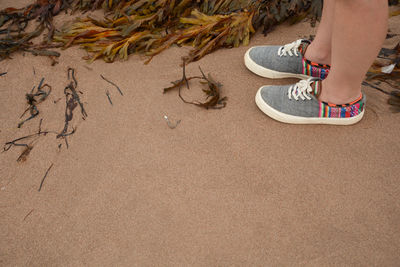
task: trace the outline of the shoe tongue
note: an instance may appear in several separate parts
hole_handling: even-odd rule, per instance
[[[310,44],[310,42],[306,40],[303,40],[301,43],[301,44],[298,49],[300,53],[304,56],[308,47]]]
[[[310,85],[313,90],[311,93],[313,95],[318,98],[319,94],[320,95],[322,88],[322,84],[321,80],[317,80],[315,81],[311,84]]]

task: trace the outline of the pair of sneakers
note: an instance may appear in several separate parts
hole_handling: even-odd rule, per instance
[[[268,78],[299,78],[303,80],[293,85],[263,86],[257,92],[255,100],[258,107],[267,115],[276,120],[287,123],[298,124],[321,124],[350,125],[356,123],[361,120],[364,114],[364,108],[366,99],[363,94],[357,99],[350,103],[342,105],[337,105],[317,100],[321,89],[321,81],[326,78],[330,70],[330,66],[311,62],[304,57],[306,50],[311,41],[301,39],[289,44],[282,46],[258,46],[250,48],[246,53],[244,57],[245,64],[248,69],[258,75]]]

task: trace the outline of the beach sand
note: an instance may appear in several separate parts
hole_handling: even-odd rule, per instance
[[[67,67],[75,67],[81,98],[88,114],[87,120],[82,120],[78,107],[71,124],[78,129],[69,139],[69,149],[53,133],[34,141],[34,147],[25,163],[16,161],[23,148],[15,147],[0,155],[0,266],[109,266],[113,265],[130,266],[283,266],[296,265],[319,266],[397,266],[400,260],[400,169],[399,114],[391,113],[384,94],[370,88],[363,88],[368,100],[365,117],[359,124],[349,127],[315,125],[307,126],[282,124],[267,117],[255,105],[254,96],[260,86],[268,84],[283,84],[297,80],[271,80],[258,77],[244,67],[243,56],[248,47],[220,50],[187,66],[187,75],[199,75],[198,66],[223,84],[222,95],[228,97],[226,109],[206,110],[182,102],[175,91],[163,94],[162,89],[181,77],[180,58],[190,50],[186,47],[172,47],[145,65],[139,56],[130,56],[128,61],[117,61],[111,64],[98,60],[89,66],[82,58],[87,53],[76,47],[63,51],[58,64],[52,67],[48,58],[19,53],[0,63],[0,72],[9,72],[0,79],[0,143],[37,131],[40,118],[43,118],[42,130],[62,131],[64,124],[65,100],[63,90],[68,83]],[[293,26],[281,25],[266,37],[258,33],[251,41],[251,45],[282,44],[316,33],[307,21]],[[53,89],[48,99],[39,105],[40,115],[18,129],[19,117],[26,108],[25,94],[43,78]],[[202,99],[201,86],[193,81],[190,91],[182,90],[187,98]],[[390,19],[392,33],[400,33],[400,16]],[[124,97],[100,77],[100,73],[120,86]],[[176,129],[169,129],[163,115],[181,122]],[[38,188],[47,169],[53,163],[40,192]],[[113,103],[111,107],[105,93],[108,89]],[[400,39],[392,38],[389,46]],[[13,2],[6,0],[5,7]]]

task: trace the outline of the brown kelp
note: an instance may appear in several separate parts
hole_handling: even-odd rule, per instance
[[[204,1],[186,0],[36,0],[36,2],[22,9],[8,8],[0,11],[0,35],[7,35],[0,39],[0,58],[4,58],[14,51],[19,50],[25,50],[35,54],[56,56],[57,52],[44,50],[55,45],[50,43],[54,33],[53,18],[62,10],[66,10],[85,12],[100,9],[104,11],[104,19],[95,19],[89,16],[78,18],[74,23],[68,23],[54,35],[53,41],[60,42],[64,48],[74,45],[79,45],[91,53],[89,57],[90,61],[101,58],[108,62],[114,61],[117,56],[122,59],[127,59],[128,55],[134,53],[139,53],[147,55],[149,59],[172,45],[191,45],[193,49],[186,58],[187,62],[194,61],[215,50],[222,47],[235,47],[241,44],[247,44],[251,36],[257,29],[262,29],[263,33],[268,33],[274,26],[288,19],[294,24],[308,16],[312,18],[311,23],[315,24],[316,19],[321,15],[322,0],[208,0]],[[46,42],[39,45],[33,45],[30,40],[41,34],[46,27],[48,31]],[[27,23],[37,17],[39,22],[34,32],[24,33]],[[399,5],[398,1],[388,1],[392,4]]]
[[[226,105],[227,97],[221,97],[221,90],[222,84],[218,83],[219,82],[214,81],[210,74],[207,77],[199,66],[200,73],[201,71],[201,76],[197,76],[187,77],[185,69],[185,60],[183,63],[183,70],[182,79],[172,82],[172,87],[164,88],[163,92],[164,94],[174,89],[178,88],[178,94],[181,99],[184,103],[195,105],[207,109],[223,109]],[[206,102],[194,101],[189,101],[184,98],[181,94],[181,89],[183,85],[186,85],[187,89],[191,88],[189,87],[189,81],[195,79],[200,79],[200,84],[206,84],[208,88],[202,90],[206,95]]]
[[[68,140],[67,142],[67,137],[75,133],[76,127],[69,131],[69,125],[73,118],[73,112],[75,108],[79,105],[81,110],[82,118],[85,120],[87,116],[86,110],[85,110],[82,102],[81,101],[78,93],[81,93],[77,89],[78,83],[75,76],[75,69],[71,68],[68,68],[67,73],[70,81],[68,85],[64,88],[65,102],[66,103],[65,110],[65,118],[64,127],[62,131],[57,135],[57,138],[64,138],[67,148],[69,147]]]
[[[382,48],[379,54],[377,59],[370,68],[366,76],[366,79],[363,84],[368,86],[388,95],[389,95],[388,103],[392,106],[391,109],[395,112],[400,112],[400,42],[393,48]],[[393,89],[390,92],[380,87],[383,84]],[[388,38],[392,38],[389,35]]]
[[[24,150],[22,151],[17,159],[18,162],[22,162],[26,161],[27,158],[33,148],[33,143],[37,140],[42,136],[45,136],[50,133],[54,133],[56,132],[48,131],[42,131],[41,127],[42,123],[42,118],[39,123],[38,131],[36,133],[30,134],[29,135],[17,138],[11,141],[6,142],[3,148],[3,152],[10,150],[13,147],[24,147]],[[29,140],[33,140],[29,142],[27,142],[27,141]]]
[[[215,50],[222,47],[236,47],[242,44],[247,44],[255,30],[262,27],[265,34],[275,25],[292,16],[310,14],[314,17],[319,16],[322,5],[322,0],[287,0],[283,1],[271,0],[267,1],[243,0],[213,0],[209,1],[167,0],[133,0],[129,1],[121,0],[81,0],[74,5],[75,9],[90,10],[101,6],[108,15],[102,20],[97,20],[90,17],[84,18],[68,24],[55,34],[54,41],[63,43],[64,48],[74,45],[79,45],[91,53],[90,62],[101,57],[107,62],[113,62],[117,56],[122,59],[126,59],[130,53],[139,53],[147,55],[149,59],[172,45],[191,45],[193,49],[186,58],[187,63],[194,61]]]
[[[44,177],[42,179],[38,189],[39,193],[41,191],[42,187],[47,176],[49,172],[53,166],[55,164],[51,163],[51,165],[50,165],[45,173]]]
[[[69,7],[73,0],[38,0],[31,4],[21,9],[11,8],[0,10],[0,60],[9,57],[10,54],[16,51],[21,50],[29,52],[35,55],[53,56],[59,56],[59,52],[47,50],[49,48],[53,47],[52,40],[55,29],[53,22],[53,16],[56,16],[61,11]],[[33,44],[31,40],[41,35],[47,28],[47,33],[45,38],[41,44]],[[36,18],[38,22],[34,30],[30,32],[25,31],[30,21],[35,20]]]
[[[34,118],[38,115],[39,115],[39,111],[37,107],[39,104],[46,100],[50,93],[51,93],[52,87],[46,83],[45,85],[44,82],[44,78],[42,78],[37,88],[35,86],[32,88],[31,92],[26,94],[25,96],[27,101],[28,107],[23,113],[20,117],[21,118],[29,111],[30,116],[18,124],[18,128],[19,128],[26,122]],[[48,88],[45,91],[44,88]]]

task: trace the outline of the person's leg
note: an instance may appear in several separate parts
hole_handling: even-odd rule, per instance
[[[365,77],[366,73],[378,54],[385,38],[387,32],[388,14],[388,1],[384,0],[336,0],[334,11],[334,20],[332,37],[331,69],[327,78],[322,83],[322,88],[319,100],[336,104],[343,104],[348,103],[358,98],[361,93],[361,84]]]
[[[315,38],[310,45],[309,45],[305,54],[305,58],[311,61],[322,64],[331,64],[331,54],[332,36],[334,20],[335,8],[335,0],[324,0],[322,15],[320,23]]]

